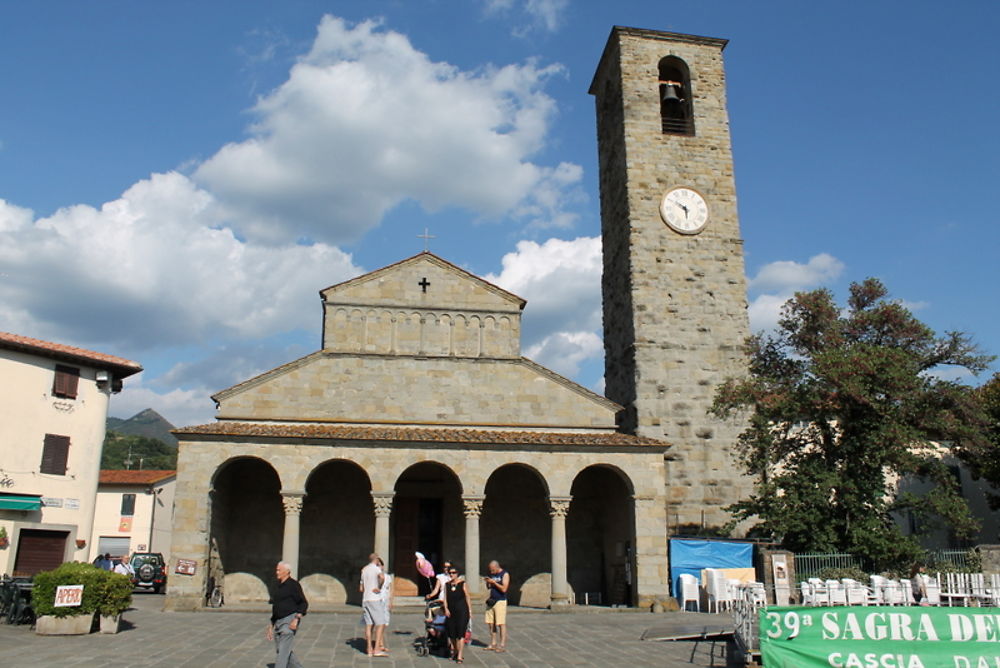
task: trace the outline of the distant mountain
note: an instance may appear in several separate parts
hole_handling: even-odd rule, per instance
[[[146,409],[126,420],[108,416],[106,426],[108,431],[114,431],[120,434],[129,435],[137,435],[160,440],[175,450],[178,446],[177,439],[169,432],[175,427],[173,425],[153,409]]]

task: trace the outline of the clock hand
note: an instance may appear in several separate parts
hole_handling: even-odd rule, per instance
[[[678,206],[684,210],[686,220],[689,216],[689,211],[688,207],[682,204],[678,203]]]

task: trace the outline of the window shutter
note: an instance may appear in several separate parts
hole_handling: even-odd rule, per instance
[[[52,393],[56,396],[73,399],[77,398],[80,373],[79,368],[62,365],[56,365],[54,381]]]
[[[122,495],[121,510],[121,516],[129,517],[134,515],[135,504],[136,498],[136,494],[132,493],[127,493]]]
[[[67,467],[68,453],[70,442],[70,438],[65,436],[46,434],[44,440],[42,457],[40,467],[40,473],[59,475],[65,475]]]

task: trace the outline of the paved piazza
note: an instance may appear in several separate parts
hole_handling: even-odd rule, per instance
[[[273,663],[273,646],[264,640],[265,613],[218,611],[187,613],[160,613],[163,597],[139,592],[134,597],[135,608],[124,615],[132,627],[114,636],[97,634],[72,637],[38,637],[27,626],[15,627],[0,623],[0,657],[5,668],[62,666],[139,667],[265,667]],[[665,642],[642,640],[643,634],[653,635],[675,621],[715,625],[729,621],[726,616],[671,613],[656,615],[635,612],[551,613],[543,611],[512,610],[510,650],[503,655],[485,651],[480,643],[485,626],[474,622],[474,643],[466,652],[465,665],[507,667],[586,666],[602,667],[664,666],[727,666],[725,641]],[[418,657],[413,648],[414,640],[423,636],[422,615],[417,611],[395,612],[389,642],[391,658],[369,659],[361,652],[363,634],[359,612],[319,613],[309,614],[294,645],[305,668],[382,665],[398,667],[455,665],[443,657]]]

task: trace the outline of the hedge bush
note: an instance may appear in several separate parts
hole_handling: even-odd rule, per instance
[[[77,562],[67,562],[51,571],[41,572],[34,576],[34,587],[32,591],[32,606],[37,616],[50,615],[61,618],[70,616],[89,615],[99,612],[103,615],[118,615],[131,605],[132,584],[126,576],[106,571],[90,564]],[[54,607],[57,586],[84,585],[82,601],[80,606],[70,607]]]

